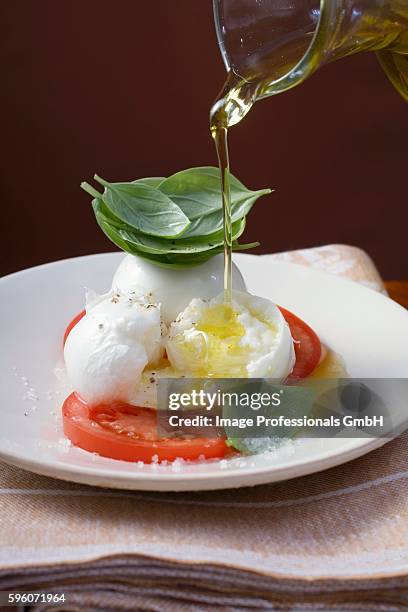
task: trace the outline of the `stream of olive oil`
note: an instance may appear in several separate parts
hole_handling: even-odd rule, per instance
[[[212,108],[210,114],[210,129],[215,143],[220,172],[223,213],[224,241],[224,299],[227,304],[231,301],[232,289],[232,221],[229,154],[228,143],[228,128],[241,120],[245,115],[254,102],[254,98],[247,99],[243,88],[236,89],[230,85],[229,79],[224,88],[226,95],[221,95]]]
[[[302,48],[296,47],[296,52],[288,53],[289,60],[278,63],[274,54],[259,58],[249,67],[241,66],[240,76],[231,70],[226,82],[210,112],[210,129],[215,143],[221,178],[221,182],[224,228],[224,296],[227,303],[231,301],[232,281],[232,218],[230,184],[230,171],[228,141],[228,129],[242,120],[251,108],[257,99],[261,99],[270,82],[271,74],[275,78],[288,72],[295,64],[297,60],[297,55],[304,51],[309,43],[310,36],[306,36],[302,43]]]
[[[227,136],[228,132],[227,127],[218,126],[212,129],[212,134],[215,142],[221,178],[221,186],[223,213],[224,243],[224,302],[231,302],[232,282],[232,222],[231,199],[229,175],[230,171],[229,166],[229,156]]]

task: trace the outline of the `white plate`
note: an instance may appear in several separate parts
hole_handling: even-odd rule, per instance
[[[55,364],[61,359],[61,340],[67,321],[83,308],[85,285],[103,292],[109,287],[113,273],[123,254],[113,253],[76,258],[36,267],[0,279],[0,335],[1,341],[0,364],[0,458],[7,462],[41,474],[92,485],[131,489],[158,490],[205,490],[252,485],[286,479],[322,470],[360,456],[385,443],[382,439],[339,439],[305,440],[299,443],[286,445],[272,455],[176,466],[139,465],[106,459],[66,445],[62,436],[59,408],[63,397],[56,394]],[[386,297],[355,283],[298,265],[273,261],[267,256],[237,255],[235,259],[245,278],[250,291],[273,300],[297,313],[315,328],[322,340],[343,356],[350,375],[356,377],[408,377],[408,312]]]

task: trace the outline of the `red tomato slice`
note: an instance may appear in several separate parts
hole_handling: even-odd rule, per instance
[[[63,347],[65,344],[68,336],[71,331],[76,324],[85,316],[86,312],[87,311],[83,310],[73,318],[67,327],[64,334],[63,341]]]
[[[135,407],[122,403],[117,403],[110,405],[100,405],[91,408],[73,392],[65,401],[62,408],[64,433],[74,445],[86,450],[109,458],[133,462],[140,461],[147,463],[154,461],[173,461],[178,458],[182,458],[186,460],[194,460],[202,456],[207,459],[223,457],[228,451],[224,438],[193,438],[189,439],[165,438],[157,438],[157,415],[155,410]]]
[[[305,322],[289,311],[282,307],[279,307],[283,315],[289,326],[294,343],[294,347],[296,358],[295,366],[292,372],[288,377],[287,382],[294,382],[311,374],[318,364],[321,357],[321,344],[317,335]]]

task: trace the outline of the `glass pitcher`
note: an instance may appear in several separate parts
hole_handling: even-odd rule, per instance
[[[408,0],[213,0],[214,12],[218,40],[224,62],[228,71],[228,79],[211,113],[213,119],[220,126],[229,127],[242,119],[256,100],[283,92],[301,83],[318,68],[326,63],[360,51],[375,51],[389,79],[404,98],[408,102]]]

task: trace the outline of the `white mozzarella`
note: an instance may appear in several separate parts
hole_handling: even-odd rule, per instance
[[[166,342],[167,353],[172,366],[183,374],[198,377],[267,377],[283,379],[292,371],[295,361],[293,342],[288,325],[277,306],[269,300],[246,293],[234,291],[230,307],[224,304],[223,294],[209,301],[194,299],[170,327]]]
[[[86,314],[71,331],[67,339],[64,350],[64,356],[68,377],[73,387],[85,401],[92,405],[117,400],[132,402],[132,398],[138,390],[142,372],[145,367],[158,361],[163,353],[162,329],[159,306],[150,303],[145,299],[113,292],[100,296],[93,295],[86,308]]]
[[[113,279],[112,290],[124,293],[133,293],[137,295],[149,295],[152,302],[161,304],[161,312],[164,323],[169,325],[190,302],[194,298],[210,299],[216,296],[223,290],[223,255],[219,254],[202,264],[193,267],[173,270],[169,268],[162,268],[148,261],[136,256],[128,255],[123,259],[116,272]],[[246,291],[245,282],[237,266],[233,263],[233,273],[232,282],[235,289],[239,291]]]

